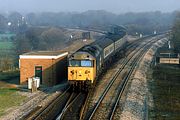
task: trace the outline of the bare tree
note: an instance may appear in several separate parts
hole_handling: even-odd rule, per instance
[[[180,12],[178,12],[176,16],[176,17],[172,30],[172,38],[171,39],[174,45],[175,51],[176,52],[180,53]]]

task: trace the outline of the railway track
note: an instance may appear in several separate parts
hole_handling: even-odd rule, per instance
[[[30,119],[39,120],[43,120],[58,119],[56,120],[63,119],[84,119],[83,115],[84,111],[87,107],[89,96],[90,93],[81,93],[83,92],[76,93],[70,92],[68,88],[64,93],[56,98],[56,99],[52,101],[52,103],[44,107],[39,106],[27,116],[26,117],[25,119],[32,120]],[[136,52],[132,52],[131,55],[131,57],[127,59],[125,59],[121,62],[121,66],[116,74],[116,78],[115,76],[113,79],[115,82],[116,79],[128,63],[129,60],[128,59],[132,59],[135,57],[133,57],[135,53]],[[109,113],[108,118],[112,118],[118,104],[118,102],[121,96],[120,97],[121,92],[116,92],[116,93],[118,97],[114,98],[116,102],[112,102],[114,103],[111,108],[112,109],[112,113]],[[129,45],[128,49],[132,47],[134,49],[138,46],[138,42],[137,42],[130,45]],[[124,86],[127,82],[127,80],[123,79],[123,84]],[[98,104],[100,105],[107,93],[105,93],[105,94],[102,98],[101,102]],[[96,110],[95,111],[94,113],[93,111],[92,118],[90,117],[91,120],[93,117]],[[122,87],[120,88],[124,89],[123,85]],[[113,84],[114,82],[113,82],[109,84]],[[111,88],[112,85],[108,87]],[[109,91],[107,90],[106,90],[107,92]],[[98,108],[98,105],[97,107],[96,109]],[[121,91],[123,90],[118,90]],[[132,64],[131,66],[133,66]],[[126,78],[128,78],[127,76]],[[84,117],[86,118],[88,117]],[[134,65],[135,67],[135,64]]]
[[[85,100],[87,96],[87,93],[79,92],[72,92],[70,97],[63,109],[61,113],[56,117],[56,120],[61,120],[65,119],[63,120],[71,119],[75,120],[76,119],[78,120],[80,118],[80,114],[79,114],[81,110],[82,106],[83,105]]]
[[[140,60],[142,57],[154,42],[158,41],[156,39],[154,40],[149,42],[143,45],[144,46],[140,48],[133,52],[132,52],[131,56],[127,59],[124,59],[120,68],[119,69],[110,81],[108,85],[101,96],[98,100],[96,104],[92,109],[93,110],[90,110],[86,113],[91,113],[86,115],[85,119],[90,119],[88,120],[95,119],[113,119],[114,114],[118,105],[118,103],[120,99],[128,81],[128,80],[133,72],[137,64]],[[106,95],[109,94],[113,94],[111,93],[115,94],[113,96],[115,97],[111,98],[110,103],[105,105],[105,108],[102,107],[102,102],[106,100],[107,101]],[[129,69],[127,73],[123,79],[118,79],[122,74],[122,72],[124,69],[129,63]],[[102,108],[105,109],[106,112],[105,113],[103,109],[102,111]],[[105,101],[104,103],[106,103]],[[107,112],[108,110],[108,114]]]
[[[63,108],[70,95],[70,88],[71,87],[67,88],[67,90],[63,92],[64,93],[60,95],[55,98],[50,104],[46,104],[45,106],[37,106],[37,108],[32,111],[27,115],[24,117],[23,118],[23,119],[30,120],[50,120],[56,117]]]
[[[121,98],[127,84],[129,79],[131,76],[133,72],[136,67],[136,65],[140,62],[138,61],[142,61],[141,60],[145,54],[150,48],[149,44],[145,49],[143,49],[141,53],[136,57],[132,64],[132,66],[129,71],[125,78],[124,78],[122,82],[118,88],[117,94],[115,98],[115,101],[109,114],[108,119],[111,120],[113,119],[115,112],[118,106],[118,104],[120,100],[120,98]]]

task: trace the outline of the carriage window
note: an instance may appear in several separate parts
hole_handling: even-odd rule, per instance
[[[81,62],[81,66],[84,67],[92,67],[92,61],[88,60],[82,60]]]

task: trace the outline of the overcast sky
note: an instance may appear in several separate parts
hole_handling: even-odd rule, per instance
[[[0,0],[0,12],[10,11],[27,12],[75,12],[83,12],[89,10],[104,10],[109,11],[115,13],[136,12],[152,11],[156,11],[158,10],[164,12],[171,12],[175,10],[180,10],[180,0]]]

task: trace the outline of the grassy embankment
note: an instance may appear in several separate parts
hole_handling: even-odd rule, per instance
[[[13,44],[13,40],[12,42],[11,37],[15,36],[15,34],[0,34],[0,50],[6,50],[13,49],[14,45]]]
[[[13,106],[17,106],[24,101],[26,97],[18,94],[17,89],[15,88],[0,88],[0,116],[4,115],[7,109],[13,107]]]
[[[14,106],[17,106],[24,101],[26,97],[19,94],[18,93],[18,89],[17,89],[15,84],[18,84],[19,74],[19,72],[17,71],[12,71],[8,72],[0,72],[0,116],[4,115],[8,109]],[[1,34],[0,37],[0,55],[1,67],[3,66],[4,62],[2,62],[4,58],[12,59],[13,62],[14,56],[14,46],[13,42],[8,39],[9,38],[11,37],[11,33],[10,35]],[[6,39],[3,38],[6,37]],[[2,69],[2,68],[0,69],[1,71]]]
[[[12,49],[13,47],[13,42],[7,41],[0,41],[0,48],[1,50]]]
[[[0,72],[0,116],[4,115],[7,109],[11,108],[12,107],[17,106],[24,101],[26,97],[19,94],[18,93],[18,89],[17,89],[15,84],[18,80],[19,72],[17,71],[13,71],[15,72]]]
[[[151,110],[149,115],[150,119],[159,120],[176,120],[180,119],[180,68],[179,66],[161,65],[157,65],[157,66],[153,68],[153,81],[150,82],[150,89],[152,93],[154,102],[154,108]]]
[[[17,67],[17,62],[16,58],[17,59],[15,51],[15,46],[13,40],[10,38],[14,36],[14,34],[0,34],[0,71],[5,71],[15,69],[15,64]]]
[[[13,57],[15,55],[14,48],[14,43],[11,41],[5,40],[7,41],[2,40],[2,38],[0,38],[0,55],[2,59],[4,56],[8,56]]]

